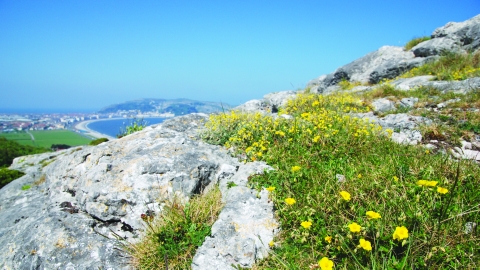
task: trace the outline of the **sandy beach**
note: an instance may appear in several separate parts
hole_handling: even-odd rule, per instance
[[[113,140],[118,138],[110,136],[109,135],[100,133],[95,131],[88,128],[88,124],[91,123],[99,121],[106,121],[106,119],[102,119],[100,120],[89,120],[77,123],[75,126],[75,129],[80,131],[82,134],[96,138],[108,138],[109,140]]]

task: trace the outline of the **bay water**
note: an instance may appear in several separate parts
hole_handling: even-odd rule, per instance
[[[115,137],[123,130],[125,130],[127,126],[132,125],[133,119],[104,119],[97,121],[88,124],[87,127],[90,129],[100,133]],[[166,118],[145,118],[143,119],[147,126],[154,125],[163,122]]]

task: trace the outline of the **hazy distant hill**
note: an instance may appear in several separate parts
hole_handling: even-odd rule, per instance
[[[186,99],[174,99],[170,100],[164,99],[140,99],[112,105],[106,107],[100,110],[99,113],[116,113],[122,111],[135,111],[143,113],[149,112],[166,113],[171,113],[177,115],[181,115],[198,112],[207,113],[217,112],[230,109],[232,107],[226,103],[197,101]]]

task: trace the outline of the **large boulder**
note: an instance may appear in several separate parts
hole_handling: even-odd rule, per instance
[[[474,51],[480,47],[480,15],[476,16],[463,22],[450,22],[443,26],[436,29],[431,35],[432,39],[421,43],[412,48],[411,50],[415,55],[417,57],[423,57],[440,54],[443,51],[452,51],[463,52]]]
[[[346,65],[341,67],[332,73],[318,78],[309,82],[307,86],[310,86],[313,92],[322,93],[329,87],[334,86],[343,80],[374,84],[379,82],[384,79],[392,79],[407,71],[424,63],[430,60],[430,58],[415,58],[415,55],[409,51],[404,51],[403,47],[385,46],[378,50],[368,54]]]
[[[0,266],[5,269],[130,269],[128,258],[122,248],[122,243],[135,242],[144,234],[146,227],[141,218],[142,214],[152,215],[161,213],[164,202],[175,196],[187,200],[192,194],[196,194],[221,181],[224,186],[226,181],[240,171],[246,182],[249,174],[257,172],[256,168],[242,169],[245,165],[229,155],[225,149],[205,143],[198,139],[199,129],[207,119],[206,114],[194,114],[176,118],[120,139],[103,143],[97,146],[80,147],[59,152],[21,158],[17,158],[11,168],[25,171],[26,175],[10,183],[0,190]],[[251,205],[260,204],[254,209],[260,209],[265,216],[273,216],[273,205],[269,208],[263,201],[244,198]],[[272,233],[264,236],[264,241],[271,241]],[[254,247],[263,255],[265,249]],[[244,262],[243,256],[237,256],[237,260]],[[204,265],[199,269],[209,269]],[[32,186],[26,191],[26,185]],[[247,241],[238,237],[238,241]]]

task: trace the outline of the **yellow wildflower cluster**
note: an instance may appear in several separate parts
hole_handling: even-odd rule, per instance
[[[417,185],[424,187],[433,187],[437,186],[438,182],[438,181],[420,180],[418,180],[417,183]],[[448,190],[449,189],[438,186],[437,188],[437,192],[441,194],[445,194],[448,193]]]
[[[209,120],[206,124],[207,132],[204,136],[207,140],[212,137],[212,142],[222,144],[227,148],[233,147],[240,154],[245,154],[248,160],[255,160],[264,159],[272,144],[285,143],[290,143],[294,140],[301,140],[323,145],[340,133],[352,139],[357,138],[362,140],[363,137],[381,133],[381,127],[372,123],[367,119],[361,119],[351,116],[345,113],[367,112],[369,108],[359,99],[347,94],[340,94],[325,96],[306,93],[298,94],[296,99],[290,100],[284,108],[279,111],[279,115],[288,114],[295,116],[295,120],[290,120],[280,117],[274,117],[257,113],[248,113],[233,111],[226,113],[211,115]]]

